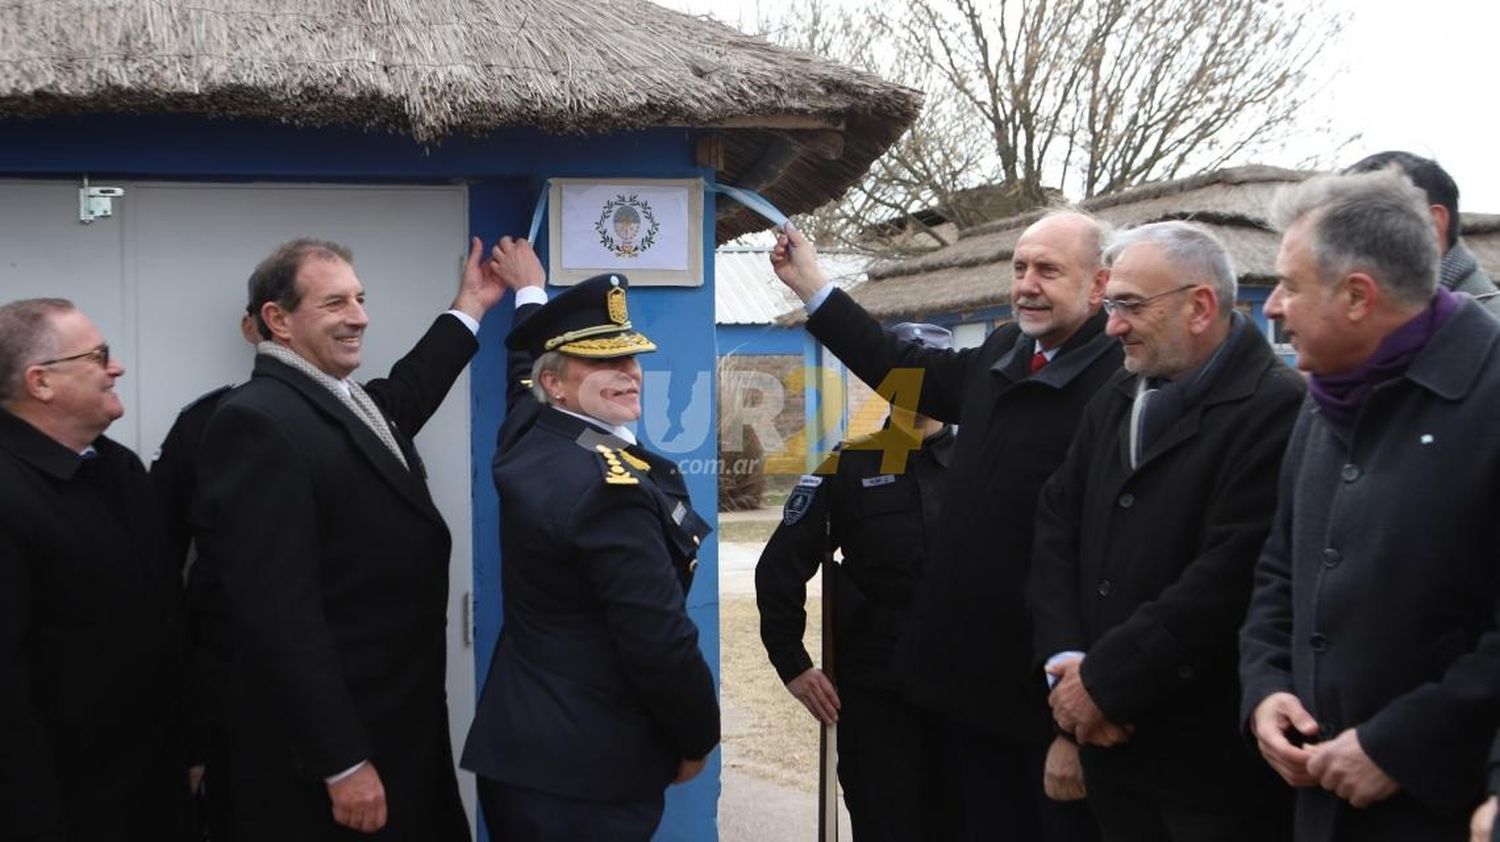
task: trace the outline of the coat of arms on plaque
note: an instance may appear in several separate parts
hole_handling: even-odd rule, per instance
[[[619,194],[604,203],[594,227],[599,237],[599,244],[616,256],[622,258],[636,258],[650,249],[656,242],[660,227],[649,202],[639,198],[637,194],[626,195]]]

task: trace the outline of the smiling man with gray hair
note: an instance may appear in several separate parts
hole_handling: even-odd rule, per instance
[[[1463,840],[1469,812],[1483,797],[1485,756],[1500,719],[1500,633],[1496,629],[1500,535],[1492,523],[1500,504],[1500,437],[1493,433],[1493,410],[1500,405],[1500,325],[1471,301],[1438,286],[1438,249],[1425,197],[1398,171],[1314,178],[1281,196],[1275,217],[1284,234],[1276,265],[1280,281],[1265,305],[1267,316],[1282,322],[1311,385],[1282,468],[1277,513],[1256,570],[1256,590],[1241,638],[1242,714],[1269,765],[1297,790],[1297,840]]]
[[[1176,221],[1144,225],[1118,235],[1105,253],[1107,332],[1124,344],[1125,366],[1088,405],[1065,461],[1041,490],[1032,570],[1036,652],[1055,684],[1049,699],[1056,725],[1079,742],[1088,801],[1106,841],[1261,842],[1291,838],[1290,801],[1286,791],[1235,736],[1238,699],[1236,633],[1251,593],[1251,573],[1274,511],[1277,470],[1303,391],[1302,379],[1276,358],[1261,332],[1234,308],[1236,276],[1223,246],[1203,228]]]

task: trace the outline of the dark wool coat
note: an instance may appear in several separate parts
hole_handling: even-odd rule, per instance
[[[161,521],[146,474],[135,454],[104,436],[93,442],[99,457],[88,461],[15,416],[0,409],[0,835],[7,839],[119,841],[181,838],[187,816],[186,759],[180,740],[183,617],[179,573],[164,549]]]
[[[1088,407],[1067,458],[1041,493],[1032,575],[1038,664],[1063,651],[1086,651],[1081,678],[1108,720],[1136,726],[1128,742],[1112,749],[1084,746],[1085,777],[1104,776],[1163,800],[1206,807],[1275,803],[1284,787],[1239,738],[1236,635],[1250,597],[1254,563],[1273,514],[1280,461],[1304,391],[1303,378],[1278,360],[1255,327],[1246,321],[1199,402],[1162,432],[1133,470],[1128,461],[1129,424],[1138,376],[1121,371]]]
[[[693,510],[684,479],[674,463],[637,445],[618,455],[625,443],[582,419],[538,404],[519,381],[530,365],[527,353],[510,353],[509,408],[492,469],[500,499],[503,625],[462,756],[462,767],[494,781],[575,799],[618,802],[660,799],[683,759],[701,759],[719,743],[720,719],[714,682],[684,605],[701,541],[711,530]],[[517,323],[538,308],[533,305],[518,309]],[[601,445],[614,449],[610,458],[596,450]]]
[[[1500,638],[1496,615],[1500,592],[1500,533],[1493,525],[1500,503],[1500,441],[1494,423],[1500,403],[1500,324],[1470,300],[1422,348],[1403,375],[1375,388],[1349,432],[1331,425],[1310,399],[1302,409],[1285,459],[1276,518],[1257,565],[1255,594],[1241,638],[1242,722],[1272,692],[1294,692],[1322,727],[1321,740],[1353,727],[1368,756],[1402,787],[1395,798],[1358,811],[1321,789],[1298,790],[1298,840],[1463,839],[1468,815],[1483,795],[1486,754],[1500,721]]]
[[[444,314],[386,378],[365,387],[386,417],[411,469],[404,468],[362,421],[322,385],[271,357],[257,356],[252,380],[226,397],[210,422],[200,460],[202,557],[218,562],[233,626],[234,662],[230,669],[228,724],[237,840],[345,839],[357,836],[333,823],[324,779],[367,759],[375,765],[387,794],[389,824],[370,840],[468,840],[452,762],[445,690],[449,533],[428,492],[422,466],[411,440],[436,409],[478,346],[474,336],[457,318]]]
[[[808,320],[808,330],[865,382],[878,387],[894,368],[911,368],[922,372],[918,412],[960,426],[943,497],[941,520],[928,567],[896,656],[897,668],[908,676],[908,693],[915,703],[944,713],[995,737],[1028,742],[1051,739],[1044,678],[1032,658],[1030,615],[1025,598],[1037,494],[1045,480],[1061,462],[1083,408],[1100,386],[1121,366],[1120,343],[1103,333],[1104,314],[1096,314],[1063,346],[1055,360],[1033,376],[1028,369],[1035,344],[1012,323],[996,329],[981,347],[954,352],[928,349],[892,338],[846,294],[836,290]]]

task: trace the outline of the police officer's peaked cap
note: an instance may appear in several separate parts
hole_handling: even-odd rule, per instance
[[[900,339],[913,342],[929,348],[940,349],[950,349],[952,345],[952,332],[935,324],[904,322],[887,328],[893,335]]]
[[[557,351],[573,356],[599,359],[619,357],[655,351],[658,347],[643,335],[633,330],[626,303],[627,278],[619,274],[606,274],[592,277],[566,290],[549,301],[513,330],[506,339],[506,347],[512,350],[525,350],[537,356],[547,351]]]

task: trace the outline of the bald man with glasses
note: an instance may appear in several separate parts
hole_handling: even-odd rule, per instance
[[[0,306],[0,837],[10,839],[115,841],[184,839],[188,805],[187,766],[180,739],[179,686],[182,620],[178,574],[164,549],[162,527],[147,475],[135,455],[103,434],[124,411],[113,385],[125,372],[89,318],[64,299],[27,299]]]

